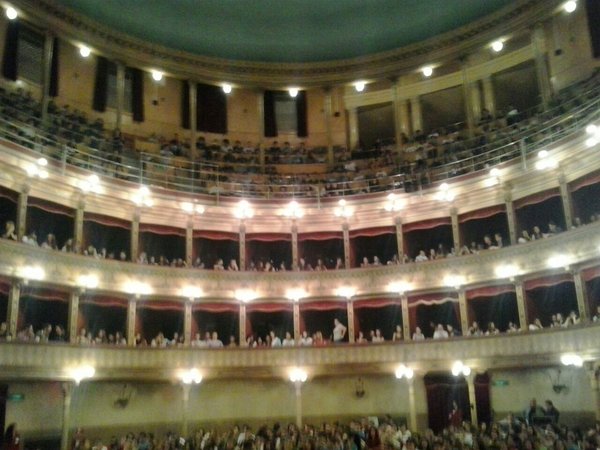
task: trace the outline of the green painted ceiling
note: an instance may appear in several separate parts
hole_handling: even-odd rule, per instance
[[[514,2],[516,0],[55,0],[60,3],[100,23],[138,38],[174,49],[182,50],[200,55],[239,60],[269,62],[313,62],[352,58],[397,48],[458,28]]]

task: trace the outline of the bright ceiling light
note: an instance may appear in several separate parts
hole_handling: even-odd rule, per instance
[[[136,205],[141,206],[152,207],[154,203],[151,197],[151,192],[147,186],[141,186],[137,192],[132,195],[132,200]]]
[[[497,168],[492,168],[490,171],[490,176],[495,177],[501,176],[500,175],[500,170]]]
[[[245,200],[241,200],[236,207],[234,211],[234,216],[239,219],[245,219],[252,218],[254,215],[254,211],[251,206],[249,202]]]
[[[574,0],[569,0],[563,4],[563,8],[565,12],[569,13],[569,14],[574,12],[577,8],[577,2]]]
[[[503,41],[499,40],[495,40],[491,45],[492,50],[495,52],[500,52],[503,50],[504,46],[504,45]]]
[[[84,45],[81,45],[79,48],[79,52],[82,57],[85,58],[89,57],[91,53],[91,49],[88,47]]]
[[[384,209],[389,212],[393,212],[392,211],[396,212],[402,210],[404,205],[402,200],[396,197],[397,196],[393,193],[389,193],[391,194],[388,194],[386,203],[384,205]]]
[[[403,364],[401,364],[395,371],[395,375],[397,379],[400,379],[405,378],[409,380],[413,378],[414,376],[414,371],[413,369],[408,367]]]
[[[495,268],[495,271],[496,277],[501,278],[513,278],[518,275],[520,271],[518,266],[510,264],[506,264],[508,265],[501,265]]]
[[[290,381],[294,382],[298,382],[302,383],[307,381],[307,374],[306,370],[297,367],[293,367],[289,372],[289,377]]]
[[[591,124],[586,127],[586,133],[592,135],[594,135],[598,132],[598,128],[595,124]]]
[[[345,199],[341,199],[338,201],[338,205],[339,206],[334,209],[334,215],[337,217],[349,218],[353,215],[353,211],[352,208],[348,207]]]
[[[571,256],[564,254],[560,254],[549,257],[547,263],[550,268],[567,268],[571,264],[572,260]]]
[[[184,287],[183,287],[181,291],[181,295],[186,298],[193,300],[202,296],[204,294],[203,293],[202,289],[196,286],[189,285]]]
[[[17,272],[19,277],[25,280],[41,280],[45,279],[45,270],[38,266],[25,266],[20,268],[19,268]]]
[[[421,69],[422,73],[425,77],[431,77],[433,73],[433,67],[431,66],[426,66]]]
[[[397,282],[393,282],[388,285],[388,291],[400,294],[401,295],[411,290],[412,286],[411,284],[403,281],[395,281]]]
[[[586,133],[590,136],[586,141],[586,146],[589,147],[593,147],[597,145],[600,141],[600,128],[595,125],[595,124],[591,124],[586,127]]]
[[[448,275],[444,277],[443,282],[445,286],[454,288],[458,289],[460,286],[464,285],[466,280],[464,276],[458,275]]]
[[[565,354],[561,356],[561,362],[563,365],[570,366],[582,367],[583,365],[583,360],[579,355],[573,354]]]
[[[201,383],[203,377],[200,371],[195,368],[187,370],[183,370],[179,372],[178,377],[182,383],[188,385]]]
[[[187,213],[191,214],[196,213],[202,215],[205,211],[205,207],[201,205],[195,204],[191,202],[185,202],[181,203],[181,209]]]
[[[161,81],[163,77],[163,73],[160,71],[156,70],[152,70],[151,73],[153,80],[159,82],[157,81]]]
[[[222,85],[222,89],[225,94],[230,94],[232,91],[232,85],[227,83],[223,83]]]
[[[95,374],[95,368],[90,365],[83,365],[79,366],[73,367],[67,370],[70,378],[74,380],[76,384],[79,384],[82,380],[92,378]]]
[[[10,6],[6,8],[6,17],[10,20],[15,20],[18,16],[18,12],[12,7]]]
[[[304,289],[300,288],[291,288],[286,291],[286,298],[295,302],[297,302],[302,299],[309,295],[308,294]]]
[[[152,289],[151,286],[145,283],[133,280],[129,282],[124,285],[124,289],[126,293],[132,294],[138,297],[142,295],[148,295],[152,293]]]
[[[78,276],[77,283],[79,287],[86,289],[94,289],[98,287],[99,281],[97,276],[95,275],[89,275],[83,274]]]
[[[237,289],[234,294],[236,299],[237,300],[244,303],[248,303],[254,300],[258,297],[257,293],[254,290],[245,288],[243,289]]]
[[[466,376],[470,375],[471,371],[471,368],[465,365],[464,365],[462,361],[457,361],[453,364],[452,369],[452,374],[455,376],[463,375]]]
[[[99,177],[95,174],[92,174],[82,180],[78,180],[78,185],[81,190],[86,193],[91,192],[96,193],[100,193],[101,190]]]
[[[535,164],[536,170],[543,170],[556,168],[558,166],[558,162],[553,158],[549,156],[549,152],[546,150],[542,150],[538,152],[538,159]]]
[[[450,191],[450,187],[449,184],[444,182],[439,187],[439,191],[435,194],[435,198],[439,201],[441,201],[452,202],[455,198],[455,194]]]
[[[354,287],[348,286],[343,286],[336,289],[336,295],[340,297],[343,297],[349,300],[350,299],[356,294],[356,290]]]
[[[288,204],[284,210],[282,214],[286,217],[293,218],[301,218],[304,216],[304,212],[297,201],[293,200],[288,203]]]
[[[289,95],[293,98],[297,97],[298,93],[299,93],[299,89],[297,88],[289,88]]]
[[[363,81],[359,81],[355,83],[354,84],[355,90],[358,92],[363,92],[365,88],[366,84],[367,83]]]

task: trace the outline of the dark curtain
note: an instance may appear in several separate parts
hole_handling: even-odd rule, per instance
[[[95,111],[101,112],[105,112],[107,104],[108,88],[109,60],[102,56],[97,56],[97,62],[93,98],[93,104],[92,106]]]
[[[4,286],[0,286],[0,323],[5,322],[6,322],[7,318],[8,299],[8,295],[7,293],[9,288],[9,284]],[[6,294],[5,292],[6,289]]]
[[[316,310],[301,310],[301,331],[306,330],[310,336],[319,330],[323,334],[323,340],[332,341],[332,334],[334,326],[334,319],[338,319],[344,326],[348,327],[347,313],[345,304],[340,304],[340,309]],[[348,335],[343,341],[348,341]]]
[[[490,377],[488,373],[476,374],[474,378],[475,398],[475,402],[477,410],[477,418],[479,423],[485,423],[489,425],[492,420],[490,392]]]
[[[534,226],[538,226],[543,233],[547,232],[549,222],[553,222],[565,231],[565,221],[562,203],[560,196],[553,196],[541,202],[524,206],[516,209],[515,213],[518,230],[518,235],[520,235],[522,230],[527,230],[531,233]]]
[[[68,311],[69,305],[67,301],[38,299],[38,298],[28,293],[26,288],[20,300],[19,323],[18,328],[21,329],[31,324],[36,332],[46,324],[59,325],[66,329],[68,324]]]
[[[51,64],[49,86],[49,97],[57,97],[59,92],[59,39],[54,37],[53,44],[53,48]]]
[[[270,262],[278,269],[283,262],[287,270],[290,270],[292,265],[292,245],[290,241],[277,241],[269,242],[257,240],[246,240],[246,255],[247,265],[249,266],[252,260],[257,266],[259,262],[265,263]]]
[[[350,239],[351,251],[353,258],[351,258],[351,267],[359,267],[364,257],[367,257],[370,263],[373,263],[374,255],[380,259],[381,264],[385,265],[389,261],[398,253],[396,234],[383,234],[376,236],[360,236]]]
[[[0,429],[3,433],[2,436],[4,436],[5,429],[6,423],[6,410],[8,390],[8,384],[0,384]]]
[[[427,338],[432,338],[436,325],[441,324],[445,327],[449,324],[452,325],[455,330],[461,330],[458,309],[458,303],[448,301],[440,304],[430,304],[432,305],[421,304],[416,306],[416,323]]]
[[[211,333],[216,331],[221,341],[226,345],[229,344],[230,336],[234,336],[236,343],[239,339],[239,313],[232,311],[213,312],[202,310],[195,310],[193,313],[193,323],[192,327],[194,332],[192,338],[198,332],[203,339],[206,332]]]
[[[450,374],[427,374],[424,378],[427,400],[429,423],[429,427],[436,433],[440,432],[449,425],[449,416],[452,410],[454,400],[457,404],[459,409],[462,413],[463,420],[470,420],[470,408],[467,383],[463,376],[455,377]]]
[[[507,292],[491,297],[478,297],[468,300],[469,308],[472,312],[472,317],[469,322],[477,321],[481,329],[485,330],[490,322],[493,322],[497,329],[504,332],[507,328],[509,322],[514,322],[518,327],[519,323],[518,308],[515,292]]]
[[[227,120],[227,96],[219,86],[209,85],[197,83],[197,130],[207,132],[219,134],[227,134],[228,127]]]
[[[306,91],[300,91],[296,98],[297,127],[297,136],[303,138],[308,136],[307,115],[307,98]]]
[[[182,128],[186,129],[190,129],[190,108],[189,85],[189,81],[183,80],[181,84],[182,87],[181,92],[181,124]]]
[[[593,184],[585,186],[571,193],[574,213],[574,217],[579,217],[583,223],[589,223],[592,215],[595,215],[600,209],[600,184]]]
[[[133,120],[136,122],[144,122],[144,73],[141,69],[135,68],[131,69],[132,81],[132,95],[131,99],[132,103],[132,110]]]
[[[283,340],[286,332],[290,332],[293,337],[294,333],[293,315],[292,311],[276,311],[272,312],[254,311],[249,311],[247,316],[251,326],[251,331],[255,338],[261,337],[264,341],[267,335],[272,331],[274,331],[276,336]]]
[[[468,246],[473,242],[482,245],[484,236],[488,235],[494,242],[494,234],[498,233],[502,236],[504,245],[510,245],[509,234],[507,216],[505,212],[501,212],[501,213],[488,217],[465,221],[459,225],[461,234],[462,244]]]
[[[560,312],[565,319],[571,311],[577,312],[578,308],[574,283],[569,281],[551,286],[545,286],[526,291],[528,315],[529,324],[533,322],[535,318],[539,318],[544,326],[549,326],[551,322],[551,316]]]
[[[400,324],[401,328],[403,323],[402,319],[401,306],[397,304],[374,308],[370,307],[362,307],[355,303],[354,315],[355,319],[355,332],[357,335],[360,330],[364,333],[365,338],[369,338],[369,332],[379,328],[383,336],[387,341],[391,341],[396,326]]]
[[[404,233],[404,248],[405,254],[414,259],[422,249],[426,254],[429,258],[429,250],[434,249],[437,251],[439,245],[441,243],[447,253],[453,245],[452,225],[441,225],[434,228],[428,229],[420,229],[407,232]]]
[[[96,303],[86,302],[85,297],[80,305],[79,314],[83,319],[83,323],[87,331],[91,331],[95,337],[100,329],[105,330],[107,334],[113,334],[118,332],[125,336],[127,331],[126,329],[127,315],[127,304],[123,301],[123,307],[113,305],[109,307]]]
[[[335,239],[319,240],[309,240],[299,241],[299,257],[304,258],[307,263],[314,267],[316,264],[318,259],[322,259],[327,268],[331,269],[335,267],[338,256],[344,260],[344,255],[343,238]]]
[[[14,81],[16,81],[18,77],[18,48],[20,24],[18,20],[9,21],[6,34],[4,51],[2,71],[4,78]]]
[[[222,259],[226,267],[232,259],[233,259],[239,263],[240,250],[238,241],[226,239],[220,240],[214,240],[200,237],[193,240],[194,250],[193,256],[194,260],[198,258],[204,263],[206,269],[212,269],[218,259]]]
[[[27,210],[27,216],[26,220],[27,226],[27,235],[34,230],[36,233],[39,244],[43,243],[49,233],[55,234],[58,247],[63,246],[67,240],[74,237],[74,218],[65,214],[50,212],[44,209],[34,206],[29,206]]]
[[[17,203],[13,198],[5,197],[0,194],[0,229],[4,234],[4,226],[7,221],[12,221],[16,223]]]
[[[91,245],[99,252],[103,249],[106,249],[108,254],[113,253],[115,259],[119,259],[119,254],[122,250],[127,254],[129,254],[131,238],[131,230],[118,226],[110,226],[91,220],[84,220],[83,229],[83,237],[84,249]]]
[[[586,288],[587,292],[590,315],[592,317],[596,314],[597,308],[600,304],[600,277],[596,277],[586,282]]]
[[[598,27],[598,23],[600,23],[600,2],[597,0],[586,0],[586,6],[590,38],[592,45],[592,54],[594,58],[600,58],[600,27]]]
[[[264,94],[264,133],[265,137],[277,137],[278,133],[277,126],[275,108],[275,101],[276,91],[265,91]]]
[[[179,258],[185,260],[186,243],[184,235],[170,234],[160,234],[149,232],[140,232],[140,252],[145,252],[149,258],[154,257],[157,263],[161,255],[170,261]]]
[[[184,322],[184,314],[182,310],[170,309],[151,309],[143,306],[138,308],[136,322],[136,333],[140,333],[143,338],[147,340],[148,344],[157,336],[160,331],[165,337],[171,340],[176,332],[181,336],[183,332]]]

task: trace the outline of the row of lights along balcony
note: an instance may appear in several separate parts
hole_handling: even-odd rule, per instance
[[[501,37],[491,42],[487,46],[493,53],[500,53],[504,49],[505,45],[509,38],[507,37]],[[434,70],[441,65],[438,63],[436,64],[430,64],[423,66],[417,70],[423,77],[428,78],[433,75]],[[568,0],[561,5],[560,9],[569,14],[573,13],[577,8],[577,0]],[[86,58],[90,57],[93,52],[92,48],[83,43],[78,43],[79,52],[81,57]],[[12,6],[6,4],[5,9],[6,17],[10,20],[14,20],[18,18],[19,14],[17,10]],[[160,82],[165,75],[163,71],[158,69],[150,69],[149,72],[152,78],[156,82]],[[364,91],[369,82],[366,80],[360,80],[353,83],[354,89],[359,93]],[[224,81],[220,86],[225,94],[230,94],[233,89],[233,84]],[[289,95],[293,98],[297,97],[300,90],[299,87],[292,86],[287,88]]]

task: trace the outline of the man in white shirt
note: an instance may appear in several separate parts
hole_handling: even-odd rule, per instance
[[[311,346],[313,345],[313,341],[312,337],[308,335],[307,331],[306,330],[302,332],[302,335],[300,341],[300,345],[303,346]]]
[[[282,342],[282,346],[285,347],[291,347],[295,346],[295,341],[292,337],[290,332],[286,332],[284,340]]]
[[[211,339],[208,343],[208,347],[211,348],[222,348],[223,346],[223,342],[218,338],[218,334],[216,331],[212,333],[212,335]]]
[[[421,250],[418,255],[415,259],[415,262],[423,262],[428,261],[428,257],[426,256],[425,251]]]
[[[343,342],[344,339],[346,334],[347,328],[336,318],[334,320],[333,339],[334,343],[339,343]]]
[[[449,335],[442,325],[443,324],[438,324],[435,331],[434,330],[433,339],[444,339],[449,337]]]
[[[282,345],[281,339],[280,338],[276,336],[274,331],[272,331],[270,332],[271,340],[271,347],[281,347]]]

